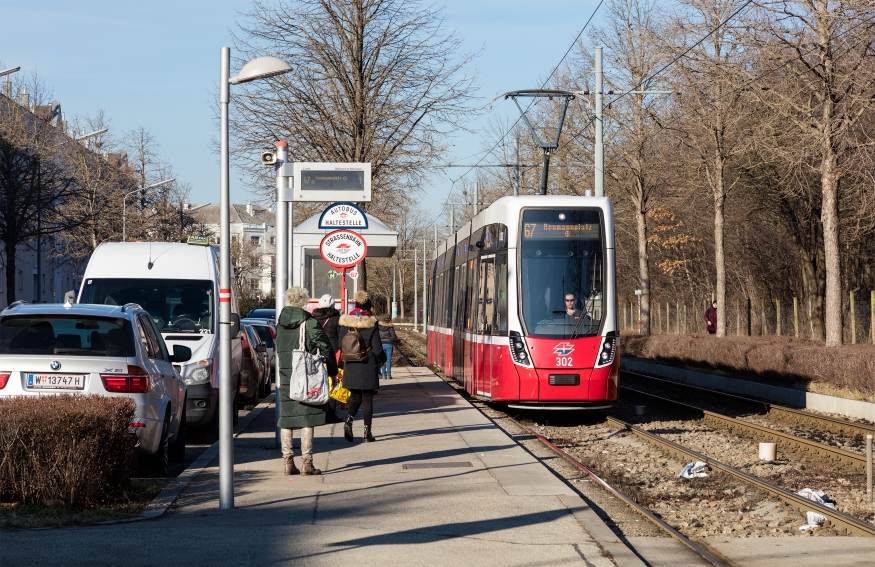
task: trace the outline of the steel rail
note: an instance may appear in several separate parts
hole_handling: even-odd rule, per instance
[[[807,499],[790,491],[720,462],[679,444],[652,433],[614,417],[608,416],[607,421],[623,429],[630,431],[638,437],[660,447],[669,453],[688,459],[702,461],[713,468],[745,481],[759,489],[782,500],[799,512],[814,511],[826,517],[825,527],[833,527],[836,531],[850,535],[865,536],[875,536],[875,526],[847,514]]]
[[[860,435],[864,437],[868,434],[875,434],[875,426],[852,422],[839,418],[817,415],[804,410],[792,408],[733,394],[677,382],[633,371],[622,370],[621,373],[646,379],[679,388],[697,391],[720,397],[734,399],[746,403],[762,407],[769,413],[775,413],[776,415],[797,423],[805,422],[837,433],[849,435]]]
[[[707,550],[697,544],[679,532],[670,525],[648,510],[608,483],[568,453],[554,444],[549,440],[507,414],[505,418],[512,422],[517,426],[536,438],[571,464],[584,472],[605,489],[656,525],[712,565],[716,567],[727,567],[725,563],[715,557]]]
[[[866,456],[800,437],[751,423],[682,402],[621,385],[621,389],[665,403],[677,406],[703,415],[704,420],[728,429],[735,434],[740,432],[755,436],[761,439],[782,444],[786,443],[808,457],[814,454],[827,459],[832,462],[850,465],[865,473],[866,467]]]

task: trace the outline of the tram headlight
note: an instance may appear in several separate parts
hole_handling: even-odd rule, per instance
[[[601,347],[599,351],[598,359],[596,362],[595,367],[603,367],[611,365],[614,361],[617,352],[618,338],[615,336],[607,336],[603,338]]]
[[[509,336],[510,339],[509,344],[512,356],[515,362],[519,364],[526,365],[530,365],[529,357],[524,343],[519,333],[515,331],[510,331]]]

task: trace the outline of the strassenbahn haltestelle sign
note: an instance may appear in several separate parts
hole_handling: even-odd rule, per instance
[[[367,256],[367,244],[360,234],[354,231],[346,229],[332,231],[325,235],[320,243],[320,253],[323,259],[331,266],[340,269],[349,269],[361,262]]]

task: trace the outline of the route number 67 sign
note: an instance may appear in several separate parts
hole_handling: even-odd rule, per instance
[[[361,235],[354,231],[346,229],[339,229],[326,234],[320,242],[320,254],[325,261],[334,268],[345,270],[353,267],[360,263],[367,255],[367,244]]]

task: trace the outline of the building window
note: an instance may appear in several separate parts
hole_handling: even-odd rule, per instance
[[[270,243],[271,245],[275,245],[275,237],[271,236],[273,237],[270,237]]]
[[[258,236],[251,236],[251,244],[256,246],[258,245],[260,241],[260,237]]]

